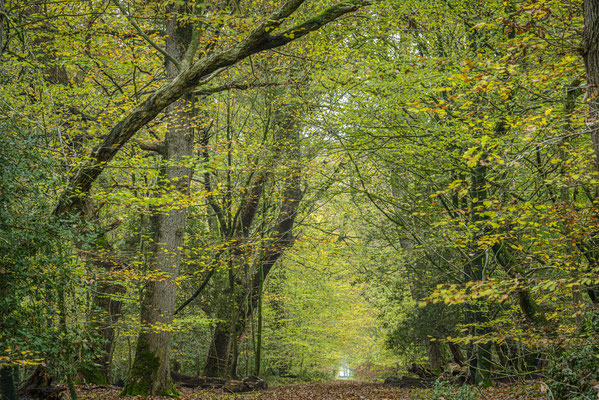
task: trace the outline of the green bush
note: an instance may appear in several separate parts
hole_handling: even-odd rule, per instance
[[[599,379],[599,354],[597,354],[597,345],[590,340],[584,346],[570,347],[562,351],[558,356],[553,359],[550,367],[547,372],[548,398],[551,400],[580,400],[597,398],[593,386]]]
[[[437,380],[433,385],[430,400],[473,400],[476,398],[476,394],[472,387],[467,385],[462,386],[457,388],[446,381],[441,380]]]

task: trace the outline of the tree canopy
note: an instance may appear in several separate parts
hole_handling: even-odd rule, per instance
[[[540,378],[552,399],[596,398],[599,288],[599,124],[599,2],[595,0],[441,0],[283,0],[279,1],[121,0],[0,1],[0,367],[2,398],[27,397],[34,381],[46,373],[65,385],[74,400],[78,385],[123,383],[122,396],[179,395],[178,384],[259,386],[256,380],[236,380],[253,375],[282,382],[286,379],[330,379],[351,370],[355,379],[381,379],[405,370],[425,381],[438,377],[487,386],[502,378]]]

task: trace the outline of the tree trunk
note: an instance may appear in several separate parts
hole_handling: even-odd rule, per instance
[[[135,359],[122,395],[161,395],[172,396],[178,394],[172,382],[170,367],[171,332],[161,326],[169,326],[172,322],[174,313],[177,288],[176,282],[184,236],[187,208],[181,204],[172,204],[167,209],[157,210],[152,219],[154,236],[151,272],[161,274],[161,279],[148,282],[141,306],[141,317],[142,329],[139,335]],[[194,134],[190,123],[193,115],[193,95],[185,95],[167,108],[169,117],[164,146],[164,157],[166,165],[161,172],[161,185],[163,190],[177,197],[187,195],[193,171],[189,164],[193,152]],[[175,5],[171,10],[172,17],[167,23],[166,51],[177,59],[182,60],[190,40],[189,25],[185,28],[180,26],[177,20],[177,9]],[[178,73],[177,67],[167,61],[167,77],[174,80]]]
[[[231,336],[228,330],[228,326],[231,325],[224,322],[216,325],[209,350],[206,365],[204,369],[204,375],[211,377],[228,377],[229,369],[229,361],[231,340]]]
[[[122,305],[122,301],[112,297],[123,295],[126,291],[125,286],[113,281],[110,277],[110,272],[122,267],[110,257],[111,259],[100,259],[102,256],[94,254],[93,258],[88,262],[93,266],[99,269],[106,276],[102,277],[92,301],[92,308],[90,316],[90,330],[96,334],[102,341],[99,355],[93,360],[92,364],[82,365],[79,371],[80,376],[88,383],[99,385],[109,384],[110,366],[112,358],[116,333],[115,326],[121,315]],[[106,243],[104,245],[108,247],[109,252],[111,252],[110,246]]]
[[[263,321],[262,315],[263,303],[263,292],[264,272],[262,266],[260,266],[259,273],[258,303],[257,306],[257,329],[256,336],[255,355],[255,359],[254,376],[260,376],[261,368],[262,337]]]
[[[94,298],[93,307],[98,308],[92,317],[93,321],[94,319],[92,330],[98,334],[102,341],[100,356],[95,359],[94,363],[99,369],[86,369],[82,372],[86,381],[95,384],[109,384],[110,370],[116,335],[115,325],[121,315],[122,301],[113,299],[112,296],[125,294],[125,289],[122,285],[112,282],[104,282],[99,285],[98,292]]]
[[[599,0],[584,0],[584,23],[582,47],[582,53],[585,66],[587,86],[586,93],[586,98],[588,102],[588,112],[587,123],[590,133],[596,158],[596,164],[598,170],[599,168]],[[584,256],[588,259],[590,270],[596,270],[599,265],[599,237],[596,227],[588,243],[581,246]],[[587,292],[592,302],[596,304],[599,303],[599,288],[595,286],[587,288]]]
[[[204,373],[208,376],[227,377],[236,373],[237,357],[236,346],[244,332],[248,321],[258,306],[261,284],[275,264],[289,247],[293,245],[294,237],[292,232],[298,208],[303,196],[301,189],[301,174],[299,140],[300,129],[294,112],[298,111],[291,107],[274,118],[277,129],[275,144],[277,153],[282,149],[287,151],[289,155],[289,162],[292,166],[287,183],[283,189],[283,199],[279,215],[275,224],[273,237],[264,241],[263,247],[251,275],[249,285],[244,291],[233,294],[231,303],[235,311],[229,315],[235,319],[227,324],[219,324],[215,330]],[[255,185],[248,191],[250,197],[241,213],[240,221],[235,230],[238,243],[242,243],[245,239],[255,216],[266,178],[265,174],[257,178]],[[246,295],[251,300],[248,308],[245,303]],[[273,163],[278,160],[278,154],[274,155]],[[229,288],[231,294],[234,288]],[[274,164],[268,168],[274,168]]]
[[[586,97],[589,107],[587,122],[591,132],[591,136],[598,164],[599,166],[599,0],[584,0],[584,24],[582,50],[585,66],[587,85]]]
[[[459,345],[456,343],[449,341],[448,344],[451,353],[453,358],[453,361],[460,366],[464,364],[465,360]]]
[[[274,236],[268,240],[262,250],[258,263],[252,278],[249,290],[250,306],[247,313],[242,315],[249,319],[258,305],[260,290],[262,284],[275,264],[293,244],[295,239],[293,231],[298,210],[304,194],[301,188],[301,176],[302,170],[301,166],[300,135],[300,127],[296,118],[291,113],[281,120],[281,138],[288,154],[287,162],[290,167],[289,175],[283,190],[281,209],[274,230]]]
[[[485,260],[485,251],[478,248],[476,244],[479,238],[485,235],[484,230],[482,226],[475,226],[485,219],[481,214],[484,209],[484,202],[487,198],[486,177],[487,167],[480,162],[471,170],[471,196],[472,200],[471,221],[475,228],[475,233],[473,239],[473,256],[469,263],[467,263],[465,270],[465,275],[471,281],[483,281],[485,278],[484,268]],[[491,356],[489,343],[479,343],[475,342],[471,344],[470,364],[471,375],[474,383],[484,386],[488,386],[492,385],[490,377]],[[471,304],[467,306],[466,315],[467,324],[472,324],[469,333],[475,337],[486,333],[486,329],[480,326],[485,323],[485,315],[478,304]]]
[[[0,0],[0,56],[1,58],[3,54],[4,42],[5,44],[4,37],[4,33],[5,13],[4,0]]]
[[[429,340],[427,344],[428,350],[428,356],[430,369],[434,373],[440,372],[442,368],[444,363],[441,350],[441,343],[437,340]]]
[[[63,387],[53,385],[53,377],[49,374],[47,369],[48,368],[41,364],[36,367],[36,369],[19,388],[17,392],[19,397],[27,399],[52,400],[63,400],[63,392],[67,389]]]
[[[0,368],[0,399],[5,400],[17,400],[16,393],[14,375],[15,367],[4,366]]]

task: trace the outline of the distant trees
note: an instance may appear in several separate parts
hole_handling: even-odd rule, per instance
[[[595,121],[585,110],[577,86],[585,74],[577,53],[583,16],[577,2],[547,2],[542,5],[513,1],[484,3],[445,2],[434,7],[424,3],[404,3],[392,12],[401,16],[399,27],[387,27],[389,34],[379,42],[361,47],[372,59],[341,68],[334,78],[347,84],[341,101],[332,99],[326,125],[336,135],[338,146],[349,153],[355,191],[378,212],[368,211],[372,235],[400,254],[398,266],[371,267],[373,276],[382,277],[381,291],[394,284],[387,301],[405,306],[410,301],[453,307],[457,325],[444,331],[453,347],[442,351],[456,354],[457,343],[466,350],[473,381],[488,384],[492,366],[502,365],[521,373],[538,368],[533,359],[539,350],[550,351],[538,338],[551,341],[561,328],[577,329],[577,319],[561,312],[572,307],[590,307],[580,299],[579,283],[591,281],[594,226],[594,162],[589,160],[590,143],[585,138],[586,120]],[[423,322],[423,329],[406,330],[402,321],[390,333],[390,344],[405,346],[419,343],[425,355],[433,327]],[[585,60],[590,58],[592,42],[588,24],[584,36]],[[514,338],[523,344],[521,350],[522,358],[512,364]],[[546,26],[552,26],[565,41],[556,41]],[[429,355],[432,369],[439,367],[434,350]],[[592,9],[591,1],[585,3],[585,13]],[[410,282],[420,293],[405,288]],[[386,20],[379,19],[379,30]]]

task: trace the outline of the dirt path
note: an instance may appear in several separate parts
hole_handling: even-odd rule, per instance
[[[375,383],[362,383],[347,381],[341,382],[301,384],[280,387],[260,392],[241,394],[231,394],[218,390],[180,389],[181,400],[223,400],[227,399],[276,400],[415,400],[442,399],[430,390],[403,388],[395,388]],[[476,393],[475,399],[488,400],[538,400],[545,397],[538,390],[539,384],[499,384],[493,388],[485,389],[481,392],[474,388],[471,389]],[[78,389],[80,400],[94,400],[117,399],[120,391],[119,387],[106,387],[93,390]],[[467,397],[461,398],[444,395],[444,400],[463,400]],[[150,397],[154,399],[159,399],[159,397]]]

